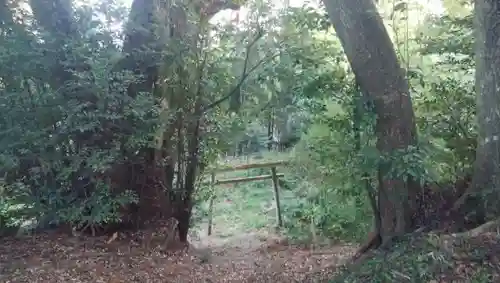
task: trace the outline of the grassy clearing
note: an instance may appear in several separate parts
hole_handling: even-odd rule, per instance
[[[266,180],[243,183],[219,185],[214,187],[215,195],[213,211],[213,234],[219,237],[226,237],[266,229],[272,229],[276,227],[277,223],[275,202],[274,198],[272,180]],[[225,179],[255,176],[265,174],[269,174],[270,169],[266,168],[256,169],[227,172],[216,175],[218,180]],[[204,217],[195,228],[199,234],[207,235],[207,224],[208,218]],[[282,205],[294,197],[292,192],[280,189],[280,198]],[[202,211],[208,211],[208,202],[204,201],[199,208]],[[283,172],[282,168],[278,168],[278,172]]]
[[[279,166],[277,170],[279,174],[284,172],[285,176],[280,183],[280,198],[284,227],[282,231],[292,240],[307,243],[313,241],[317,243],[329,243],[341,241],[355,242],[365,238],[366,232],[371,224],[371,216],[364,218],[365,211],[360,211],[360,205],[355,198],[346,199],[340,192],[336,195],[322,193],[314,184],[297,175],[287,166]],[[271,180],[222,185],[214,187],[215,200],[214,205],[213,231],[215,235],[222,237],[265,229],[274,229],[277,223],[273,189]],[[294,151],[285,153],[273,152],[262,153],[259,157],[254,155],[237,158],[227,158],[219,161],[216,167],[221,168],[243,164],[271,162],[281,160],[294,160]],[[192,231],[199,236],[207,234],[208,208],[208,201],[204,201],[197,206],[195,214],[196,220]],[[270,174],[270,168],[260,168],[258,169],[244,170],[220,173],[216,175],[217,180]],[[205,176],[205,182],[209,177]]]
[[[275,230],[277,225],[276,208],[274,197],[272,179],[267,180],[219,185],[214,187],[213,223],[212,230],[214,236],[225,237],[263,230]],[[255,163],[262,163],[283,160],[290,160],[293,153],[283,152],[262,152],[262,153],[238,157],[230,157],[222,158],[212,167],[219,168],[230,167],[239,165]],[[271,168],[260,168],[256,169],[242,170],[219,173],[216,176],[216,180],[246,177],[271,174]],[[197,206],[198,215],[202,215],[196,222],[193,232],[199,235],[207,235],[208,217],[209,204],[207,200]],[[295,198],[293,192],[280,187],[280,200],[282,209],[291,200]],[[286,168],[278,167],[276,172],[287,174]],[[206,176],[205,180],[209,181]]]

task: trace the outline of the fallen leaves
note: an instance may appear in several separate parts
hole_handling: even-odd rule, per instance
[[[197,282],[321,282],[328,279],[339,264],[352,255],[355,247],[343,246],[332,247],[317,253],[305,249],[288,245],[285,241],[269,240],[274,245],[268,250],[269,239],[264,239],[264,244],[258,239],[240,238],[236,241],[230,241],[220,246],[200,248],[167,252],[160,247],[151,246],[147,249],[142,245],[131,240],[124,240],[116,233],[109,238],[91,238],[79,240],[69,236],[46,234],[25,238],[11,238],[3,239],[0,249],[0,282],[48,282],[52,283],[64,282]],[[200,252],[210,253],[207,255]],[[262,246],[266,247],[263,251]]]

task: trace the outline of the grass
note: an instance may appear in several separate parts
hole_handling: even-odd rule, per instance
[[[271,229],[277,226],[276,209],[273,190],[272,180],[266,180],[233,184],[219,185],[214,187],[213,224],[212,230],[214,235],[221,237],[227,237],[264,229]],[[266,174],[269,169],[264,168],[229,172],[225,172],[217,175],[217,179],[221,179],[236,178]],[[207,233],[207,217],[204,217],[194,229],[199,233]],[[280,189],[280,202],[285,202],[293,197],[292,192]],[[205,212],[208,211],[208,200],[199,205],[198,209]],[[282,171],[279,167],[278,172]]]
[[[274,196],[272,179],[265,180],[232,184],[227,184],[214,186],[213,224],[212,228],[213,234],[219,237],[229,237],[234,235],[248,233],[253,231],[275,229],[277,225],[276,208]],[[221,158],[214,167],[220,168],[245,164],[270,162],[280,160],[290,160],[291,153],[279,152],[261,152],[263,153],[237,157],[231,157]],[[242,170],[227,172],[223,172],[216,175],[217,180],[246,177],[270,174],[270,168],[259,168],[257,169]],[[208,201],[206,200],[197,205],[198,220],[193,230],[196,233],[206,235],[208,223]],[[280,188],[280,200],[282,209],[288,200],[294,198],[293,192]],[[286,173],[284,168],[278,166],[277,173]]]
[[[218,235],[229,236],[238,233],[262,229],[276,223],[274,198],[272,191],[272,185],[268,179],[267,181],[254,182],[253,184],[242,184],[231,187],[218,187],[217,202],[214,208],[214,228]]]
[[[328,196],[333,199],[324,200],[317,204],[313,196],[319,193],[313,183],[307,182],[302,178],[293,174],[285,165],[277,168],[278,173],[285,173],[284,182],[287,187],[280,186],[280,202],[284,227],[280,230],[292,240],[300,242],[309,242],[313,237],[315,241],[357,241],[365,238],[366,223],[362,223],[357,210],[359,205],[353,202],[353,200],[347,201],[340,196]],[[276,227],[277,221],[273,189],[271,180],[248,182],[215,186],[214,191],[215,198],[213,220],[213,234],[221,237],[225,237],[265,229],[272,229]],[[265,152],[258,156],[248,156],[236,158],[225,158],[220,160],[215,167],[219,168],[252,163],[261,163],[282,160],[293,160],[293,150],[291,153],[277,152]],[[207,234],[208,210],[208,197],[205,195],[205,200],[195,208],[195,224],[192,231],[199,236]],[[253,169],[225,172],[217,174],[216,179],[218,180],[270,174],[270,168]],[[311,220],[321,225],[321,231],[317,229],[313,232],[310,224]],[[366,222],[371,226],[371,215]],[[209,188],[205,187],[202,191]],[[326,237],[330,239],[322,239]]]

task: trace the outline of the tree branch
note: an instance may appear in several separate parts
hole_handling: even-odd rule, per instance
[[[249,60],[250,51],[253,46],[264,34],[259,26],[257,36],[252,40],[246,48],[246,53],[243,70],[243,73],[239,81],[233,89],[226,95],[207,106],[202,112],[206,112],[211,109],[215,107],[228,99],[237,94],[238,91],[250,74],[252,73],[263,63],[269,60],[271,60],[280,55],[278,53],[273,55],[262,59],[256,64],[251,68],[247,71]]]

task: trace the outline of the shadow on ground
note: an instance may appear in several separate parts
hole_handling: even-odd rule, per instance
[[[80,238],[48,233],[21,238],[3,238],[0,247],[0,282],[113,282],[241,282],[327,282],[333,275],[339,266],[352,256],[355,247],[342,245],[313,250],[307,248],[290,245],[283,239],[277,236],[252,233],[221,239],[206,239],[202,242],[193,243],[190,249],[173,253],[164,251],[161,246],[150,245],[147,249],[137,233],[121,237],[108,245],[106,238]]]

